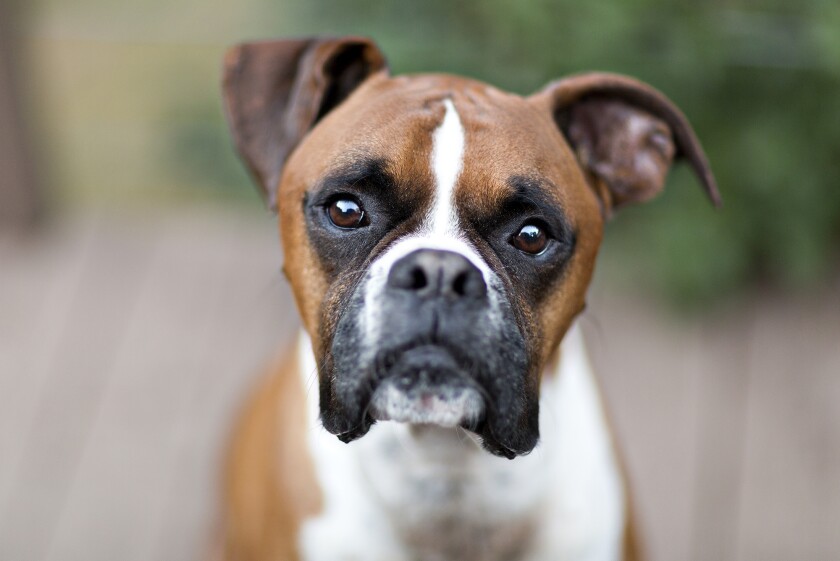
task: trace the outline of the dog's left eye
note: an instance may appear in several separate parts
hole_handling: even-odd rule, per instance
[[[525,253],[533,255],[537,255],[543,252],[546,248],[549,242],[549,238],[544,228],[537,223],[529,222],[522,226],[518,232],[511,238],[512,245],[519,250]]]
[[[343,229],[349,229],[358,228],[365,225],[365,212],[360,203],[352,198],[347,197],[335,199],[327,206],[326,211],[331,222],[336,226]]]

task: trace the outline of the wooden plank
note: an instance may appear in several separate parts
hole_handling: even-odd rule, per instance
[[[700,341],[698,326],[659,314],[655,305],[603,290],[597,285],[590,299],[591,305],[582,322],[595,369],[601,381],[619,445],[626,459],[639,529],[652,560],[689,559],[693,516],[692,484],[695,477],[697,425],[697,389],[702,376],[702,359],[705,350]]]
[[[83,273],[89,262],[94,229],[91,220],[77,219],[70,222],[53,223],[39,235],[26,238],[2,238],[0,245],[0,331],[0,458],[0,514],[6,511],[8,499],[30,427],[34,422],[40,395],[49,376],[51,364],[62,336],[70,327],[70,311],[80,287]]]
[[[275,314],[277,306],[261,304],[259,294],[277,273],[277,245],[270,220],[257,233],[243,224],[228,223],[224,216],[200,219],[172,215],[155,226],[153,234],[161,240],[131,317],[112,369],[112,375],[47,559],[66,561],[116,558],[139,561],[153,558],[192,559],[212,519],[217,457],[209,458],[208,443],[217,446],[229,420],[229,410],[238,403],[249,379],[259,373],[258,364],[273,353],[284,316]],[[217,383],[230,391],[209,405],[216,407],[197,416],[195,404]],[[156,556],[162,533],[171,537],[165,551]],[[225,426],[203,420],[222,418]],[[186,525],[189,531],[167,534]],[[188,519],[185,510],[196,516]]]
[[[36,414],[31,425],[23,428],[25,437],[21,459],[14,470],[12,487],[0,518],[0,541],[3,559],[24,559],[34,561],[43,559],[76,472],[80,456],[98,407],[103,388],[107,385],[110,366],[124,330],[123,320],[136,300],[135,296],[144,272],[149,246],[142,236],[135,237],[111,230],[97,230],[91,248],[90,256],[67,316],[69,320],[54,353],[49,360],[48,377],[40,394]]]
[[[208,334],[209,344],[228,348],[228,352],[212,361],[212,370],[215,374],[201,379],[192,392],[190,402],[181,415],[179,433],[185,444],[180,448],[176,463],[179,469],[172,471],[168,483],[165,510],[159,518],[155,553],[149,558],[193,560],[198,552],[206,551],[217,525],[220,470],[229,432],[235,416],[243,402],[244,392],[252,392],[254,382],[263,375],[266,365],[278,351],[283,352],[297,327],[296,314],[288,287],[279,274],[280,256],[274,236],[257,232],[258,238],[240,246],[230,270],[249,271],[248,275],[231,276],[224,290],[226,307],[216,312],[220,320],[213,323],[215,329]],[[243,333],[249,336],[231,337],[231,333]]]
[[[739,309],[728,309],[719,316],[705,319],[699,343],[703,352],[701,380],[698,386],[698,426],[697,449],[695,453],[696,475],[693,485],[691,550],[689,559],[697,561],[717,561],[735,558],[739,529],[740,490],[748,394],[750,387],[749,365],[750,349],[755,313],[752,305]]]
[[[741,491],[737,559],[745,561],[778,561],[794,559],[825,561],[840,559],[840,405],[840,289],[816,298],[784,299],[762,307],[758,315],[750,360],[751,387]]]

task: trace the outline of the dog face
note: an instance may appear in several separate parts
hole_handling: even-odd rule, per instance
[[[538,441],[539,378],[574,317],[583,309],[605,219],[617,206],[650,198],[660,190],[674,155],[688,157],[714,201],[718,197],[703,155],[684,117],[659,93],[633,80],[612,75],[586,75],[557,82],[531,98],[521,98],[468,79],[436,75],[389,78],[381,55],[371,42],[354,38],[253,44],[240,47],[229,55],[225,84],[228,113],[239,148],[279,215],[288,276],[318,361],[321,416],[324,427],[346,442],[361,437],[377,419],[463,427],[480,435],[487,451],[509,458],[530,452]]]
[[[481,434],[488,449],[504,455],[522,454],[534,447],[537,437],[539,373],[569,322],[581,308],[603,224],[597,200],[552,122],[526,101],[466,80],[436,77],[392,78],[381,76],[368,81],[309,134],[291,158],[278,196],[286,255],[296,265],[287,272],[303,309],[318,311],[307,323],[319,350],[323,426],[347,441],[364,434],[374,419],[464,426]]]

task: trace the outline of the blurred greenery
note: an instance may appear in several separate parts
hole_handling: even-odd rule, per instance
[[[40,4],[33,41],[39,92],[34,103],[47,134],[51,173],[66,200],[113,199],[124,202],[152,196],[188,201],[200,196],[234,198],[256,207],[259,200],[233,154],[221,116],[218,89],[219,64],[225,45],[255,37],[360,34],[376,38],[396,73],[438,71],[465,74],[525,95],[563,74],[585,70],[607,70],[633,75],[661,89],[688,114],[709,155],[724,197],[724,210],[712,211],[691,174],[680,166],[672,173],[666,193],[653,203],[620,212],[608,229],[604,274],[610,280],[636,283],[679,304],[696,306],[742,293],[761,283],[805,291],[836,275],[840,252],[840,7],[836,0],[737,0],[701,2],[666,0],[612,0],[592,3],[563,0],[443,0],[291,1],[245,0],[241,2],[137,0],[116,3],[103,0],[80,0],[72,5],[55,0]]]

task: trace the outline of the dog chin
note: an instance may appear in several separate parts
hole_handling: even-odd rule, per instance
[[[388,420],[413,424],[427,424],[445,427],[461,427],[474,430],[484,415],[485,403],[480,391],[463,372],[447,350],[434,346],[423,346],[404,351],[372,394],[367,414],[377,421]]]
[[[484,413],[484,401],[479,392],[473,388],[455,385],[434,386],[430,385],[417,385],[406,387],[408,379],[393,380],[389,379],[380,384],[372,397],[369,412],[372,418],[378,421],[389,420],[413,424],[430,424],[445,427],[461,427],[474,430]]]

